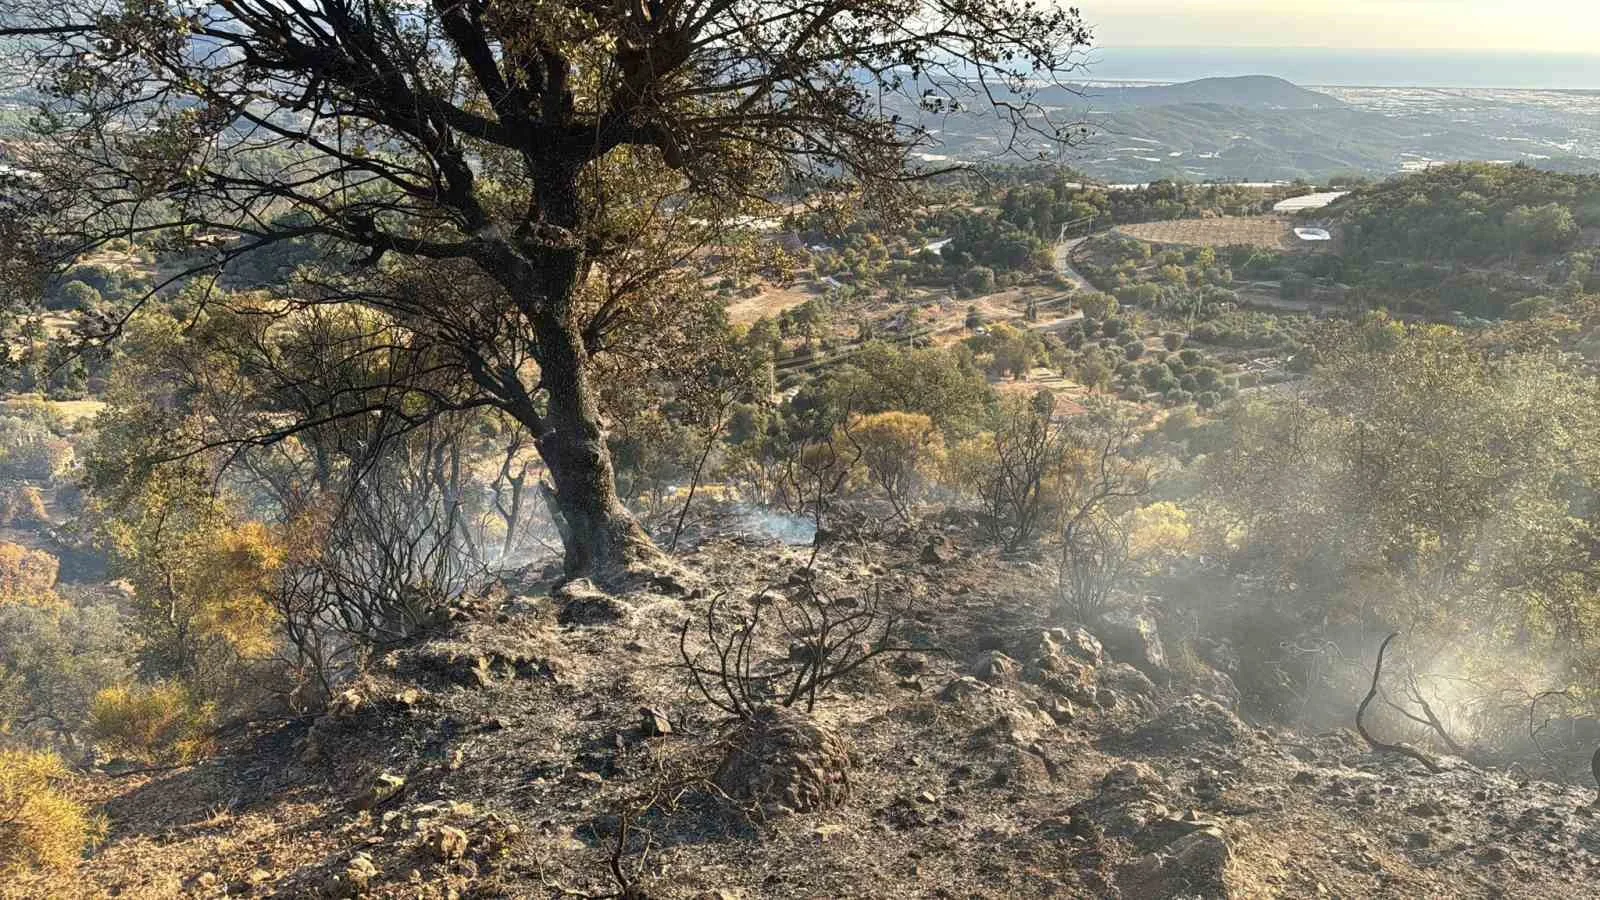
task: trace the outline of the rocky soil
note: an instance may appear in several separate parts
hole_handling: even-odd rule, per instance
[[[1374,754],[1350,731],[1302,735],[1241,720],[1228,674],[1194,663],[1173,674],[1153,621],[1131,609],[1093,627],[1050,621],[1048,576],[1035,562],[1000,559],[954,525],[827,537],[821,552],[727,532],[707,537],[671,571],[614,594],[530,574],[456,606],[449,627],[385,655],[317,720],[264,725],[228,744],[224,756],[180,769],[86,776],[83,790],[110,819],[110,838],[71,878],[0,885],[3,897],[554,897],[701,898],[828,897],[1581,897],[1600,893],[1600,825],[1590,788],[1522,780],[1448,759],[1438,775],[1403,757]],[[780,615],[811,589],[837,622],[871,609],[900,613],[893,649],[870,660],[786,708],[758,690],[744,717],[710,704],[682,665],[679,640],[692,656],[706,647],[706,615],[714,605],[713,636],[765,608],[746,653],[787,671],[804,670],[807,629]],[[840,643],[862,654],[873,647],[870,631]],[[711,695],[740,710],[712,678]]]

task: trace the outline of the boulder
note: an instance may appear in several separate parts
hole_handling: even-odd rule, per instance
[[[1147,613],[1136,609],[1120,607],[1111,609],[1103,615],[1098,633],[1106,648],[1114,658],[1128,662],[1152,677],[1166,677],[1168,666],[1165,652],[1155,620]]]
[[[1237,743],[1246,737],[1248,730],[1235,714],[1210,698],[1192,694],[1181,699],[1152,719],[1136,728],[1130,737],[1137,743],[1154,749],[1190,752],[1197,744],[1230,745]]]
[[[981,655],[973,665],[973,675],[980,680],[992,685],[1015,684],[1018,680],[1021,667],[1016,660],[997,650],[991,650]]]
[[[324,893],[330,898],[345,900],[361,896],[369,890],[372,882],[379,874],[376,866],[366,853],[357,852],[346,865],[330,875],[324,885]]]
[[[1125,900],[1165,900],[1182,897],[1227,897],[1233,894],[1228,882],[1228,867],[1232,858],[1231,847],[1219,829],[1213,827],[1194,831],[1175,840],[1164,848],[1146,854],[1121,869],[1116,880]]]
[[[945,702],[959,702],[987,692],[991,689],[986,684],[971,676],[960,676],[947,684],[940,692],[939,699]]]
[[[673,729],[670,720],[666,713],[656,708],[647,707],[640,710],[641,718],[640,731],[647,737],[660,737],[673,734]]]
[[[433,856],[440,861],[449,861],[463,858],[467,852],[469,841],[467,834],[459,828],[447,825],[441,825],[432,829],[427,835],[426,843]]]
[[[728,738],[729,749],[715,776],[716,784],[733,799],[757,804],[764,812],[805,812],[841,806],[850,795],[850,759],[847,746],[840,736],[801,712],[785,707],[768,707],[738,724]]]
[[[405,787],[407,781],[401,776],[384,771],[373,779],[356,799],[355,806],[358,810],[371,810],[398,796]]]

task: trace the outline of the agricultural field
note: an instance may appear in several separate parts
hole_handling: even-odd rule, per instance
[[[1180,219],[1117,226],[1115,232],[1153,244],[1220,247],[1242,245],[1249,245],[1285,251],[1309,251],[1313,249],[1294,237],[1290,220],[1271,216],[1257,217],[1223,217]]]
[[[781,312],[798,306],[820,295],[820,292],[810,289],[805,283],[786,286],[768,285],[756,295],[733,300],[726,306],[729,322],[738,325],[747,325],[763,317],[775,317]]]

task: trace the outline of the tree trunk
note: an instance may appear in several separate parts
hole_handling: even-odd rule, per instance
[[[536,446],[552,477],[556,502],[565,526],[562,530],[566,573],[609,579],[629,570],[635,563],[660,555],[649,538],[617,497],[614,473],[587,364],[588,353],[574,302],[584,268],[584,251],[577,237],[581,220],[577,178],[582,162],[556,161],[536,186],[542,220],[566,233],[568,244],[519,248],[497,274],[534,328],[534,346],[529,348],[540,368],[540,381],[547,398],[546,410],[537,414],[525,396],[510,409],[534,434]]]
[[[613,469],[594,394],[584,362],[582,339],[577,330],[540,322],[539,330],[541,378],[549,400],[541,432],[536,434],[536,445],[554,483],[557,503],[565,520],[565,568],[569,575],[590,574],[605,578],[627,569],[631,563],[656,553],[652,542],[617,498]]]

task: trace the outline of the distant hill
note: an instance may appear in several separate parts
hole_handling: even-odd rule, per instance
[[[977,162],[1041,159],[1058,161],[1108,183],[1144,183],[1167,179],[1195,181],[1323,181],[1352,174],[1385,176],[1443,162],[1469,160],[1515,162],[1568,172],[1600,172],[1600,99],[1580,92],[1428,92],[1374,89],[1307,89],[1278,76],[1253,75],[1144,86],[1069,86],[1046,88],[1030,99],[1048,110],[1033,131],[1015,128],[974,99],[957,108],[929,111],[908,104],[896,111],[925,125],[937,139],[936,160]],[[1062,153],[1044,136],[1066,127],[1080,138],[1076,147]]]
[[[1063,90],[1060,98],[1051,97],[1049,102],[1059,102],[1065,105],[1082,105],[1092,109],[1130,109],[1195,104],[1211,104],[1249,109],[1329,109],[1343,107],[1343,103],[1332,96],[1303,88],[1281,78],[1262,75],[1207,78],[1169,85],[1116,87],[1090,86],[1079,87],[1076,95]]]

